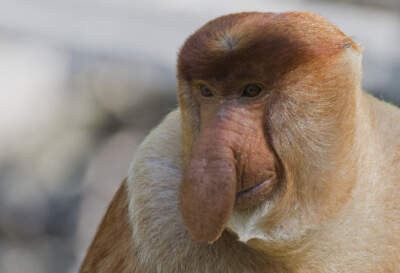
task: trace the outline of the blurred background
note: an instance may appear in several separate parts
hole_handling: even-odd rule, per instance
[[[185,38],[210,19],[228,13],[242,11],[284,11],[303,10],[316,12],[326,17],[364,47],[364,88],[379,97],[400,104],[400,0],[280,0],[218,0],[185,1],[179,0],[35,0],[0,0],[0,273],[68,273],[76,271],[112,196],[126,174],[131,159],[138,145],[144,137],[168,112],[176,107],[175,61],[177,53]]]

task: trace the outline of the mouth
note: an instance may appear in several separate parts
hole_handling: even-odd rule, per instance
[[[271,196],[276,184],[277,184],[277,180],[275,176],[273,176],[255,185],[243,190],[236,193],[235,208],[244,209],[251,208],[258,205],[267,199]]]

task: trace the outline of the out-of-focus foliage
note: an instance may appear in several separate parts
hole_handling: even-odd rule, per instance
[[[126,174],[131,159],[137,146],[151,128],[157,124],[167,112],[176,107],[175,58],[180,46],[186,37],[208,20],[223,14],[246,10],[272,11],[305,10],[320,13],[339,26],[342,30],[364,46],[364,85],[366,89],[388,100],[400,103],[400,18],[396,0],[344,0],[339,2],[324,0],[299,0],[277,1],[269,0],[171,1],[151,0],[146,1],[66,0],[55,1],[3,0],[0,9],[0,229],[0,272],[61,273],[75,271],[115,190]]]

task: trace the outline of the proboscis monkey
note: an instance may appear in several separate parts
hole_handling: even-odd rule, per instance
[[[178,56],[178,87],[179,108],[168,115],[162,123],[145,139],[136,155],[128,176],[116,194],[87,254],[80,272],[167,273],[224,273],[342,272],[351,273],[400,272],[400,110],[363,92],[361,85],[361,54],[359,46],[319,15],[301,12],[279,13],[260,13],[254,12],[228,15],[212,20],[187,39]]]

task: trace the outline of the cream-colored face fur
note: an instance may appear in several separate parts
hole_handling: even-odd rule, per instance
[[[320,225],[320,213],[319,208],[313,208],[314,204],[308,204],[312,207],[305,207],[299,199],[292,204],[292,209],[298,212],[287,218],[283,215],[273,216],[279,219],[278,224],[270,226],[267,230],[262,223],[268,220],[269,214],[273,213],[274,208],[279,198],[286,198],[281,196],[275,196],[275,199],[268,199],[260,206],[253,210],[245,211],[238,210],[234,212],[228,224],[228,228],[236,233],[240,240],[246,243],[252,239],[260,239],[267,243],[275,241],[298,241],[310,232],[315,232]],[[352,49],[348,49],[341,54],[331,65],[329,69],[331,73],[336,73],[336,80],[343,82],[348,82],[349,76],[357,91],[353,93],[360,101],[362,96],[360,87],[358,83],[361,78],[361,57],[360,53]],[[321,163],[326,159],[312,156],[306,164],[310,167],[321,164],[318,168],[319,175],[327,175],[331,172],[330,168],[334,167],[334,162]],[[303,181],[302,180],[292,181],[292,183],[297,184],[306,182],[311,184],[313,179],[310,174],[306,174],[307,178]],[[356,139],[364,133],[363,122],[359,121],[360,128],[356,128]],[[352,158],[352,154],[348,153],[345,155],[347,162],[358,161],[358,159]],[[322,149],[316,145],[315,147],[312,146],[302,147],[316,152]],[[345,172],[347,176],[350,172],[344,168],[341,170],[335,170],[335,175],[339,177],[341,171]],[[293,74],[303,75],[302,67],[297,71],[292,71]],[[317,177],[316,180],[323,184],[323,178]],[[309,200],[312,200],[312,190],[309,191]],[[357,142],[352,144],[355,149],[357,145],[363,145]],[[335,186],[340,189],[341,185],[339,180]],[[332,191],[332,193],[338,197],[339,191]],[[344,69],[348,72],[344,74],[339,71]],[[308,79],[306,74],[303,79]],[[296,89],[296,85],[290,88]],[[295,91],[300,92],[301,88]],[[301,82],[297,85],[302,86]],[[332,184],[332,181],[327,182]],[[310,161],[315,160],[315,162]]]

